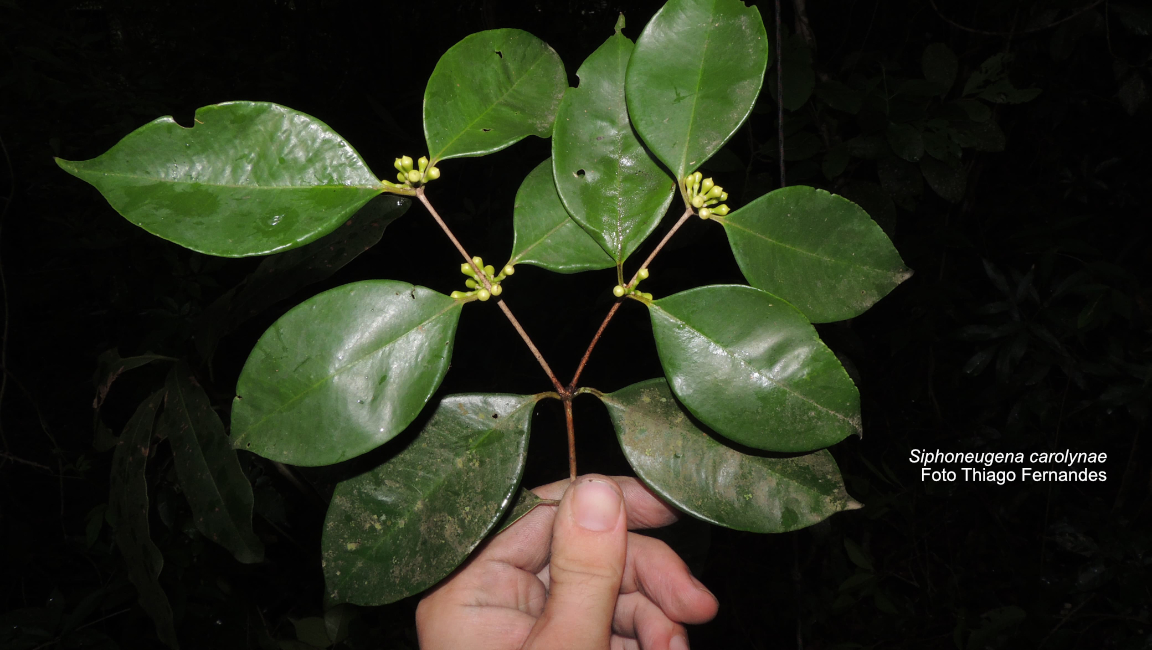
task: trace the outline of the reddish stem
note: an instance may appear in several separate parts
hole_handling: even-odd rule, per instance
[[[575,446],[575,441],[574,424],[572,406],[572,395],[566,395],[562,400],[564,406],[568,440],[570,480],[575,482],[577,475],[577,470]]]

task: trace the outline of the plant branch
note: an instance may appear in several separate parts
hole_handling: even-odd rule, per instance
[[[575,482],[577,475],[577,467],[575,451],[575,439],[574,424],[572,406],[572,397],[569,393],[563,399],[568,440],[569,460],[570,480]]]
[[[591,355],[592,351],[600,339],[607,326],[618,310],[624,299],[620,298],[616,300],[593,337],[580,362],[566,390],[567,394],[572,394],[576,390],[577,382]],[[681,227],[694,212],[692,208],[688,207],[677,222],[665,235],[655,248],[649,255],[640,268],[647,268],[671,238]],[[639,268],[628,284],[626,288],[634,287],[638,280]]]
[[[4,373],[0,381],[0,413],[2,413],[3,403],[6,392],[8,380],[7,346],[9,333],[10,315],[9,294],[3,264],[0,260],[0,289],[3,293],[3,330],[0,339],[0,372]],[[0,237],[2,237],[4,221],[16,193],[16,187],[14,170],[5,144],[0,138],[0,152],[3,153],[10,177],[10,189],[3,208],[0,212]],[[0,439],[6,452],[10,450],[6,434],[3,427],[2,416],[0,416]],[[0,245],[0,252],[2,252],[2,245]]]
[[[1026,35],[1043,31],[1073,19],[1086,12],[1104,3],[1105,0],[1097,0],[1065,17],[1042,26],[1021,31],[1001,32],[982,30],[965,26],[957,23],[947,17],[942,13],[934,0],[930,0],[931,5],[936,13],[943,21],[956,28],[967,32],[987,36],[1006,37],[1011,38],[1015,35]]]
[[[486,273],[478,266],[427,199],[423,186],[416,189],[416,195],[456,248],[473,270],[476,276],[491,294],[492,284]],[[562,397],[568,394],[525,330],[502,299],[498,299],[497,303],[514,328],[524,341],[529,349],[553,384],[557,391]]]

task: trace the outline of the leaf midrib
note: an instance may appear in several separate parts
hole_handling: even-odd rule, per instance
[[[858,268],[865,269],[879,273],[889,273],[890,271],[862,264],[835,258],[825,257],[809,251],[789,245],[771,238],[761,233],[742,225],[731,219],[720,218],[716,220],[721,222],[725,226],[731,226],[751,234],[768,242],[804,255],[810,256],[823,261],[851,268]]]
[[[748,361],[736,354],[726,346],[705,334],[690,324],[676,317],[663,308],[653,304],[652,307],[658,310],[671,320],[684,325],[703,339],[715,345],[756,375],[764,377],[773,384],[783,389],[791,395],[811,404],[815,407],[832,415],[846,422],[855,430],[859,430],[852,420],[832,409],[820,404],[813,399],[799,392],[789,385],[751,365]]]
[[[221,183],[198,181],[175,180],[143,175],[99,171],[83,169],[73,166],[78,173],[101,176],[150,181],[154,183],[179,184],[193,185],[193,184],[234,189],[260,190],[323,189],[350,189],[383,191],[383,187],[379,185],[354,185],[336,184],[314,185],[254,185]]]
[[[543,49],[537,58],[511,86],[494,102],[464,128],[459,131],[455,137],[442,147],[438,153],[434,156],[433,165],[440,160],[443,160],[442,154],[446,151],[461,137],[468,132],[484,117],[503,101],[519,84],[523,80],[528,77],[537,64],[547,56],[547,49]]]
[[[259,427],[272,416],[280,413],[285,409],[314,391],[322,385],[368,358],[379,353],[384,349],[393,345],[413,332],[436,320],[452,309],[460,307],[461,303],[453,301],[454,304],[448,306],[431,317],[408,329],[388,342],[378,346],[373,350],[360,356],[309,386],[279,407],[269,412],[257,422],[249,427],[235,438],[236,442],[243,440],[247,435]]]
[[[711,28],[716,10],[716,2],[713,0],[708,22],[707,36],[703,40],[703,48],[701,52],[697,83],[693,94],[692,109],[689,118],[688,127],[685,137],[685,141],[679,170],[679,174],[683,177],[687,164],[687,153],[691,143],[691,136],[696,120],[696,114],[699,101],[706,55],[711,40],[712,32]]]

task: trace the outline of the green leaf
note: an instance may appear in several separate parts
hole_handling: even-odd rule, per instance
[[[886,194],[878,184],[870,181],[850,181],[843,190],[843,196],[863,209],[880,227],[889,239],[894,239],[897,220],[897,215],[895,205],[890,196]]]
[[[342,642],[348,637],[350,624],[358,615],[356,608],[350,605],[342,604],[344,605],[338,605],[327,610],[324,615],[324,619],[326,631],[328,637],[335,645]]]
[[[325,521],[322,548],[323,565],[328,595],[333,601],[378,606],[415,594],[435,584],[462,563],[508,509],[523,474],[532,413],[539,396],[472,394],[445,397],[423,429],[408,447],[374,470],[338,484]]]
[[[557,192],[553,177],[553,165],[550,157],[536,167],[525,179],[516,194],[514,208],[514,240],[512,254],[509,264],[528,264],[538,266],[560,273],[571,273],[615,267],[615,262],[600,246],[566,211]]]
[[[860,504],[847,495],[835,461],[827,450],[793,458],[769,458],[744,454],[727,447],[697,427],[677,403],[664,379],[652,379],[600,397],[607,407],[626,457],[639,478],[663,498],[681,510],[697,518],[733,529],[765,533],[791,531],[817,523],[840,511],[861,508]]]
[[[893,152],[902,159],[911,162],[918,162],[924,154],[924,143],[920,130],[909,124],[899,124],[893,123],[888,126],[886,133],[887,140]]]
[[[159,433],[170,441],[173,462],[180,485],[190,505],[196,528],[208,538],[226,548],[242,563],[258,563],[264,558],[264,548],[252,529],[253,491],[221,422],[204,390],[196,381],[186,364],[180,363],[173,367],[167,378],[165,406],[158,425]]]
[[[931,156],[925,156],[920,162],[920,168],[927,183],[939,196],[952,203],[958,203],[964,198],[966,180],[958,160],[953,164],[942,162]]]
[[[820,83],[815,89],[816,96],[825,102],[831,108],[854,115],[859,112],[862,106],[863,94],[838,81],[831,80]]]
[[[410,199],[388,194],[372,199],[352,217],[330,234],[312,243],[290,251],[265,258],[245,280],[213,302],[201,320],[195,339],[198,351],[204,359],[211,359],[220,338],[274,304],[289,297],[301,288],[326,279],[380,241],[386,227],[405,213],[412,203]]]
[[[513,525],[529,513],[538,506],[543,505],[557,505],[560,501],[541,498],[531,491],[521,487],[518,494],[516,502],[512,506],[502,520],[498,533],[502,532]]]
[[[320,617],[310,617],[292,621],[296,632],[297,640],[310,646],[323,649],[331,646],[332,642],[328,635],[324,619]]]
[[[149,509],[148,488],[145,473],[157,410],[165,396],[162,389],[142,402],[126,426],[113,453],[107,516],[114,533],[114,538],[127,566],[129,579],[137,589],[139,604],[154,622],[157,634],[165,644],[174,649],[179,647],[174,626],[172,609],[158,579],[164,563],[162,554],[150,537],[148,518]]]
[[[958,58],[944,43],[933,43],[927,46],[922,56],[921,67],[925,79],[941,85],[946,93],[955,82],[958,71]]]
[[[227,102],[198,109],[192,128],[183,128],[170,117],[162,117],[134,131],[100,157],[83,162],[56,160],[62,169],[95,186],[119,214],[153,234],[190,249],[207,254],[226,257],[264,255],[302,246],[334,230],[337,226],[382,190],[382,186],[355,150],[327,125],[308,115],[268,102]]]
[[[812,325],[792,305],[769,293],[739,284],[700,287],[651,302],[649,309],[659,357],[673,391],[693,415],[725,437],[753,448],[782,452],[802,452],[826,447],[861,431],[859,393],[833,352],[823,344]]]
[[[979,98],[993,103],[1006,104],[1014,104],[1025,103],[1033,100],[1041,93],[1041,89],[1016,89],[1008,78],[1003,78],[991,84],[979,94]]]
[[[795,306],[812,322],[828,322],[850,318],[862,313],[911,275],[886,235],[860,207],[842,197],[809,187],[793,186],[770,192],[719,221],[725,226],[737,262],[751,285],[780,296]]]
[[[484,155],[501,150],[530,135],[549,138],[558,107],[568,84],[563,64],[556,52],[544,42],[529,33],[514,29],[495,29],[476,33],[468,36],[449,49],[439,60],[429,79],[424,96],[424,131],[432,164],[444,159]]]
[[[848,152],[845,146],[839,145],[828,151],[824,156],[822,162],[822,172],[828,180],[833,180],[845,171],[850,160]]]
[[[741,0],[670,0],[659,10],[640,35],[629,64],[626,81],[628,110],[637,132],[652,151],[671,171],[678,180],[695,170],[717,151],[743,123],[751,111],[761,88],[768,59],[768,40],[759,12],[755,7],[746,7]]]
[[[676,183],[647,152],[633,132],[625,100],[625,76],[634,46],[628,38],[617,32],[587,58],[577,72],[581,85],[567,91],[559,111],[552,141],[553,161],[556,188],[568,212],[617,263],[621,264],[654,231],[672,200]]]
[[[866,553],[857,543],[850,539],[844,538],[844,543],[845,549],[851,562],[860,568],[870,572],[874,571],[871,561]]]
[[[96,389],[96,396],[93,402],[93,408],[99,410],[106,398],[112,384],[123,373],[133,369],[138,368],[156,361],[175,361],[172,357],[150,354],[141,355],[125,358],[120,356],[117,348],[108,349],[98,357],[96,370],[93,379]]]
[[[298,305],[273,324],[259,340],[240,374],[232,416],[233,446],[281,462],[307,467],[332,464],[364,453],[390,440],[413,420],[442,381],[449,364],[462,303],[425,288],[387,279],[352,283],[324,292]]]
[[[912,210],[906,204],[901,202],[923,194],[923,179],[918,167],[914,164],[896,156],[888,156],[879,160],[877,164],[877,172],[882,188],[893,197],[896,202],[907,209]]]

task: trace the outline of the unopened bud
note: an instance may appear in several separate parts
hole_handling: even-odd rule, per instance
[[[503,272],[506,276],[510,276],[514,275],[515,270],[513,265],[509,264],[503,268]]]
[[[464,293],[459,291],[453,291],[450,295],[450,297],[454,300],[458,300],[466,296],[465,295]]]
[[[470,278],[465,281],[466,286],[470,289],[477,289],[480,285],[473,279]]]
[[[406,183],[408,179],[407,178],[407,174],[402,171],[397,174],[397,178],[399,182],[404,183]]]
[[[427,157],[422,156],[417,160],[418,169],[423,173],[426,169],[429,161]]]
[[[490,292],[486,289],[481,289],[477,292],[477,296],[480,301],[487,301],[491,296]]]
[[[650,274],[649,270],[645,267],[640,269],[637,274],[638,280],[644,280],[648,278]]]
[[[491,292],[491,295],[498,296],[502,294],[502,286],[498,283],[493,285]]]
[[[491,265],[484,265],[483,269],[486,275],[490,278],[495,277],[495,268]]]
[[[722,188],[718,186],[714,186],[707,191],[706,196],[709,198],[719,198],[723,192]]]
[[[642,293],[640,294],[644,299],[649,300],[649,301],[653,299],[653,297],[651,293]]]
[[[407,172],[413,169],[413,159],[408,156],[402,156],[400,160],[402,172],[403,171]]]
[[[616,285],[613,289],[613,294],[616,298],[623,297],[625,293],[625,288],[620,285]]]
[[[437,167],[430,167],[426,172],[425,176],[427,181],[435,180],[440,177],[440,173]]]
[[[417,170],[414,169],[407,172],[407,178],[408,182],[412,183],[416,183],[420,181],[423,175]]]
[[[726,205],[719,205],[712,209],[712,213],[722,216],[726,216],[729,212],[729,207]]]
[[[475,273],[473,270],[471,265],[467,263],[462,263],[460,268],[462,273],[473,278],[476,277]]]
[[[698,213],[701,219],[709,219],[714,211],[708,208],[701,208]]]
[[[474,264],[478,267],[482,268],[484,264],[482,258],[478,256],[474,256],[472,259],[473,264]]]
[[[715,186],[714,182],[712,178],[707,178],[702,181],[701,187],[701,191],[706,193],[710,190]]]
[[[402,163],[402,159],[400,158],[396,158],[394,162],[394,166],[398,171],[402,172],[406,171],[403,168]]]
[[[722,192],[719,198],[721,202],[726,201],[728,197],[728,195],[726,192]]]
[[[698,209],[702,207],[704,203],[704,197],[698,194],[691,198],[691,203],[693,207]]]

